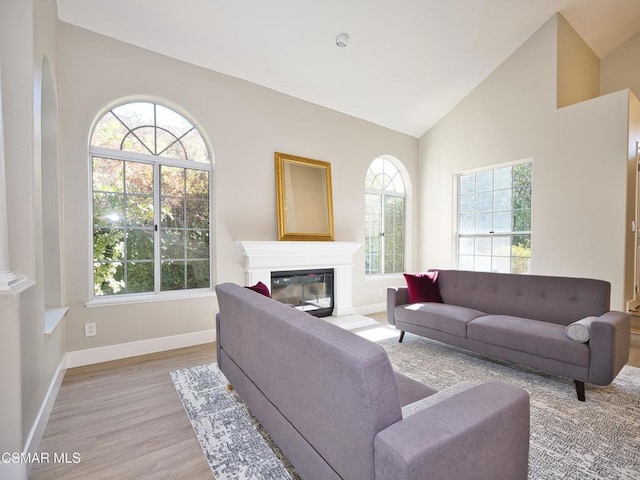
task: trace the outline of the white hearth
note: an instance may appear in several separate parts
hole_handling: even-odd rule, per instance
[[[254,285],[259,281],[270,287],[271,283],[271,272],[276,271],[309,270],[313,269],[334,268],[334,316],[350,315],[354,313],[353,302],[353,259],[356,252],[364,244],[357,242],[318,242],[296,241],[237,241],[236,243],[245,257],[244,267],[246,274],[246,281],[248,285]]]

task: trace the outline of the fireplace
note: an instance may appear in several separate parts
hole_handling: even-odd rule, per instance
[[[315,270],[277,271],[271,272],[271,298],[318,317],[330,316],[333,312],[333,269],[317,269]]]
[[[259,281],[270,286],[272,272],[283,271],[294,271],[320,269],[333,269],[333,316],[354,315],[352,288],[353,284],[352,272],[355,252],[363,245],[357,242],[273,241],[236,241],[238,246],[244,258],[244,269],[246,273],[246,285],[253,285]]]

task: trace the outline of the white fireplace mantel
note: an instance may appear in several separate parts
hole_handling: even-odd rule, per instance
[[[247,284],[252,285],[259,281],[271,286],[271,272],[328,268],[334,268],[334,316],[353,314],[352,286],[354,255],[363,244],[359,242],[272,241],[237,241],[236,243],[245,257],[244,266]]]

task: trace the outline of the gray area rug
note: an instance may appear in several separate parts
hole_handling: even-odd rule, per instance
[[[192,425],[216,480],[253,480],[257,479],[276,480],[294,480],[299,478],[292,467],[248,410],[237,394],[226,389],[228,382],[215,363],[170,372],[171,378]]]
[[[440,391],[464,379],[478,383],[497,379],[520,386],[530,394],[531,420],[529,478],[537,480],[616,480],[640,480],[640,369],[626,365],[610,386],[602,387],[586,384],[586,402],[577,401],[573,380],[550,375],[470,353],[413,335],[407,334],[402,344],[393,339],[378,342],[385,348],[395,369]]]
[[[578,402],[572,381],[476,355],[407,333],[402,345],[394,338],[377,342],[386,349],[395,369],[434,388],[441,390],[462,381],[480,383],[497,379],[520,386],[530,393],[531,407],[530,465],[529,478],[533,480],[640,480],[640,369],[626,365],[611,386],[601,387],[587,385],[587,402]],[[249,413],[236,394],[226,391],[226,381],[215,365],[211,364],[172,372],[171,377],[217,480],[232,479],[281,479],[296,478],[295,472]]]

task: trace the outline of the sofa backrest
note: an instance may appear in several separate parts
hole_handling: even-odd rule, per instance
[[[585,317],[602,315],[609,310],[610,300],[610,282],[593,279],[513,274],[448,270],[439,270],[438,281],[440,292],[444,302],[476,309],[487,313],[517,316],[566,325]]]
[[[342,478],[357,479],[374,479],[374,438],[377,433],[401,419],[400,399],[394,373],[387,355],[382,347],[346,330],[235,284],[226,283],[216,286],[219,308],[219,341],[226,354],[234,361],[278,410]]]

